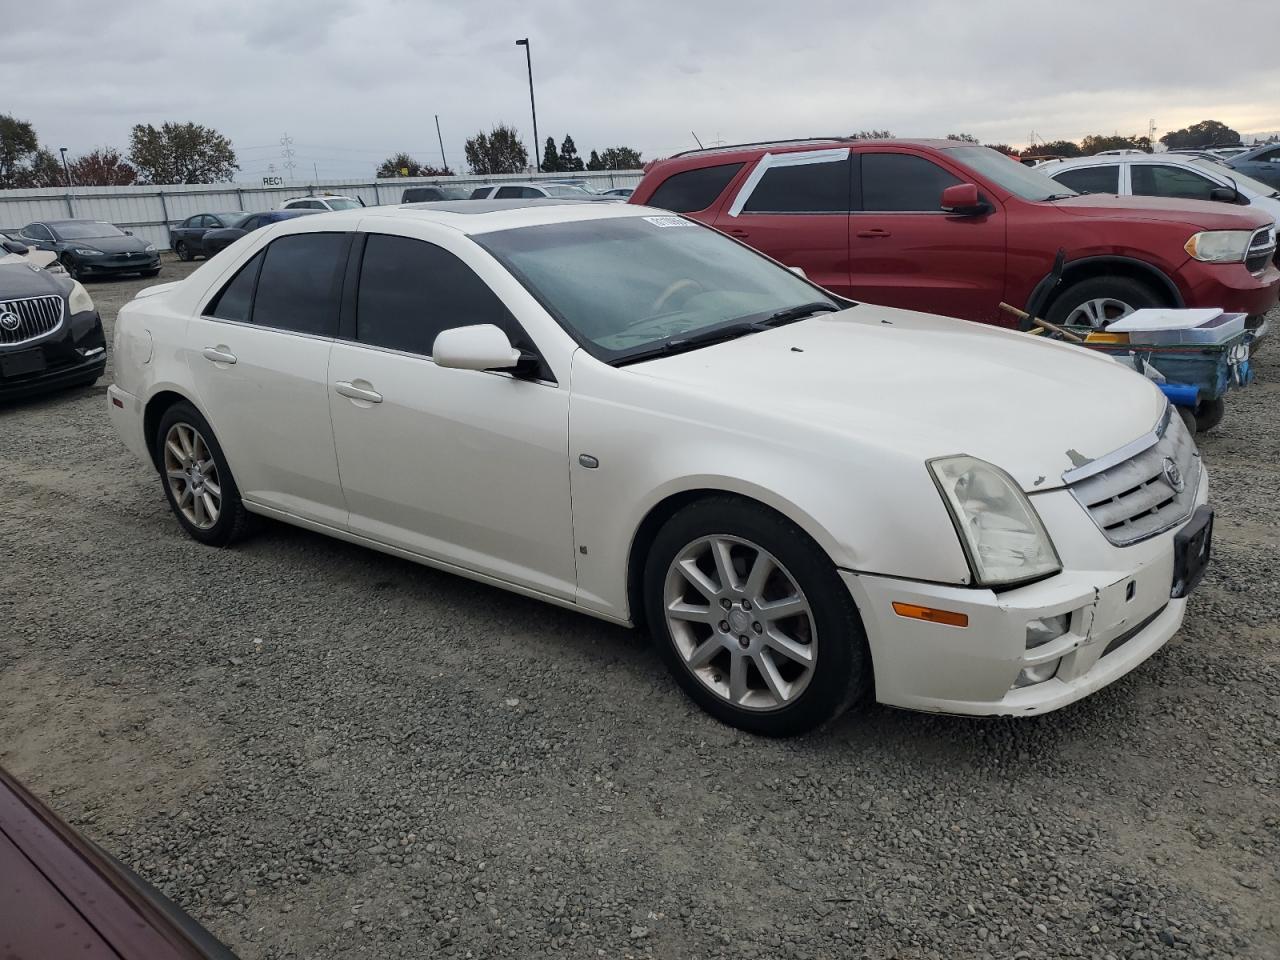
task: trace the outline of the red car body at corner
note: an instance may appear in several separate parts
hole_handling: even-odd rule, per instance
[[[1205,201],[1087,195],[1048,200],[1035,195],[1041,183],[1046,197],[1065,188],[988,149],[950,141],[911,140],[877,141],[817,140],[697,151],[653,163],[628,202],[670,208],[715,227],[790,266],[800,266],[813,281],[849,298],[1003,325],[1017,323],[997,309],[1002,300],[1024,307],[1049,279],[1058,250],[1066,251],[1066,271],[1043,310],[1070,299],[1072,287],[1098,277],[1127,278],[1148,294],[1149,305],[1213,307],[1255,315],[1266,313],[1280,299],[1280,274],[1272,260],[1274,249],[1249,263],[1208,263],[1192,258],[1184,248],[1192,235],[1204,231],[1247,231],[1263,241],[1271,217],[1248,208]],[[983,209],[947,212],[939,207],[942,189],[962,182],[977,185]]]

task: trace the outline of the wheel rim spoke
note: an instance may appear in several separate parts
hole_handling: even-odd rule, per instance
[[[714,601],[719,597],[720,591],[716,585],[710,581],[697,565],[693,559],[687,559],[680,562],[680,570],[685,579],[689,581],[707,600]]]
[[[812,663],[813,657],[813,651],[810,645],[800,643],[774,629],[769,629],[765,635],[765,642],[770,648],[799,663],[806,664]]]
[[[740,655],[732,655],[731,662],[729,688],[730,699],[735,703],[741,703],[748,692],[747,681],[747,669],[748,657]]]
[[[703,623],[717,623],[720,619],[720,612],[718,607],[714,608],[710,606],[700,607],[681,600],[677,600],[669,603],[667,607],[668,616],[681,620]]]
[[[808,604],[802,596],[797,595],[774,601],[761,603],[758,608],[759,615],[762,620],[773,622],[785,618],[809,613]]]
[[[719,581],[721,593],[738,590],[737,580],[733,565],[731,554],[731,544],[726,540],[718,538],[711,541],[711,550]]]
[[[722,642],[714,636],[704,641],[693,652],[686,661],[691,670],[706,666],[724,648]]]
[[[209,529],[217,523],[220,514],[222,493],[219,474],[208,443],[196,427],[182,423],[176,423],[169,429],[163,444],[163,472],[177,509],[187,522],[200,529]]]
[[[752,657],[753,661],[771,693],[781,702],[787,701],[790,697],[790,685],[783,679],[769,650],[761,650]]]

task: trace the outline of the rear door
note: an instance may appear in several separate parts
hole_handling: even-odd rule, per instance
[[[949,169],[933,159],[899,150],[881,148],[854,153],[854,212],[851,219],[850,254],[851,296],[869,302],[985,322],[1001,321],[998,305],[1004,295],[1006,250],[1005,217],[999,201],[984,192],[981,197],[993,207],[990,213],[973,216],[952,215],[941,210],[941,194],[947,187],[967,181],[961,168]]]
[[[187,326],[187,360],[202,408],[210,421],[245,499],[342,530],[347,518],[339,480],[329,409],[328,365],[331,347],[338,328],[340,300],[351,235],[346,233],[308,232],[279,237],[242,267]]]
[[[802,268],[809,279],[839,295],[848,297],[850,288],[849,257],[849,221],[851,182],[849,147],[764,155],[742,184],[732,202],[714,218],[715,227],[789,266]]]

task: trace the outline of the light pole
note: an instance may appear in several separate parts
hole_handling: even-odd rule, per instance
[[[66,155],[68,147],[60,147],[60,153],[68,188],[73,186]]]
[[[541,172],[540,160],[541,156],[541,146],[538,134],[536,120],[536,107],[532,77],[530,47],[528,38],[515,41],[516,45],[525,47],[530,91],[531,109],[533,125],[535,154],[535,165],[537,172]]]

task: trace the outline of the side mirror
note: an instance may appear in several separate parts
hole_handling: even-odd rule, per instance
[[[977,186],[971,183],[961,183],[945,188],[941,194],[940,206],[943,211],[958,215],[976,215],[988,212],[989,208],[980,198]]]
[[[432,358],[438,367],[472,370],[509,370],[517,367],[521,361],[521,353],[512,346],[506,334],[494,324],[480,324],[444,330],[436,336],[432,350]]]
[[[801,266],[789,266],[787,269],[799,277],[808,280],[807,275]]]
[[[1239,203],[1241,198],[1237,191],[1229,187],[1216,187],[1210,190],[1209,198],[1211,201],[1231,203]]]
[[[20,255],[25,255],[29,253],[30,248],[25,244],[17,240],[5,239],[0,242],[4,250],[11,254]]]

